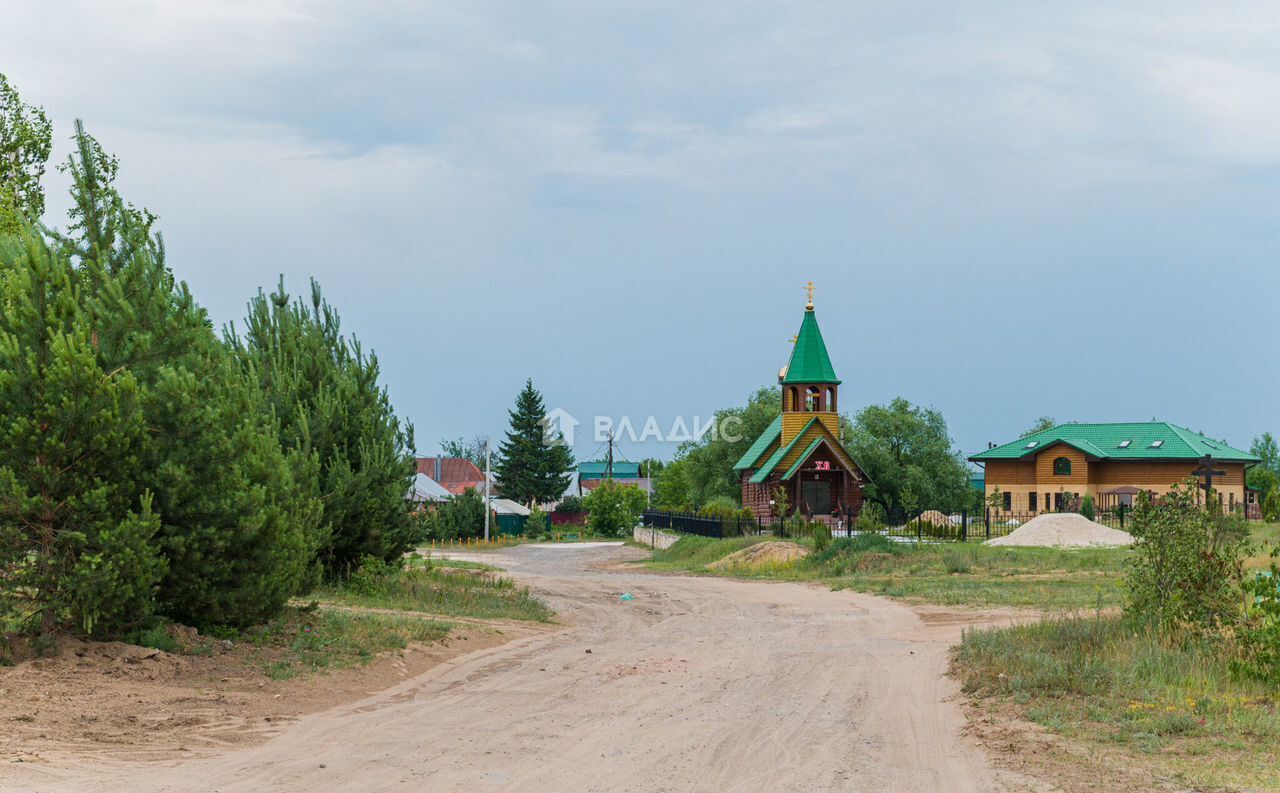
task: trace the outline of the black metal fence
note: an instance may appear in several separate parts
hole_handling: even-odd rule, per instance
[[[767,527],[757,518],[749,519],[739,515],[731,517],[712,517],[689,513],[657,511],[650,510],[643,513],[644,526],[648,527],[668,529],[683,533],[715,538],[764,534]]]
[[[834,537],[852,536],[859,533],[876,533],[896,539],[923,542],[953,542],[980,541],[1008,535],[1029,521],[1041,515],[1058,513],[1029,513],[987,509],[978,515],[965,511],[955,513],[927,510],[910,520],[870,532],[863,531],[848,521],[829,526]],[[742,516],[714,517],[688,513],[649,510],[643,513],[644,526],[714,538],[769,535],[782,538],[811,536],[814,523],[798,518],[768,523]],[[1129,508],[1095,512],[1094,521],[1113,528],[1125,530]]]

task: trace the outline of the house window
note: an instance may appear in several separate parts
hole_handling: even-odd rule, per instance
[[[1003,508],[1005,512],[1011,511],[1012,505],[1012,493],[1006,491],[1003,495],[1004,502],[1003,504]]]
[[[1054,460],[1053,467],[1054,476],[1069,476],[1072,472],[1072,464],[1070,459],[1065,457],[1059,457]]]
[[[1054,507],[1055,511],[1061,512],[1063,509],[1065,498],[1065,493],[1059,492],[1054,494]]]
[[[1035,492],[1029,492],[1029,508],[1030,512],[1036,512],[1038,508],[1038,494]]]

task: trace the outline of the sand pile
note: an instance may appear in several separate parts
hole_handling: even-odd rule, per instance
[[[769,566],[779,566],[788,565],[808,555],[810,550],[795,543],[779,541],[769,541],[751,545],[724,557],[707,566],[711,569],[720,570],[751,569]]]
[[[1021,526],[1007,536],[989,540],[985,544],[994,546],[1045,547],[1074,548],[1127,546],[1133,543],[1133,537],[1125,531],[1114,529],[1090,520],[1081,515],[1072,513],[1042,514]]]
[[[936,527],[949,527],[954,524],[948,516],[936,510],[931,510],[922,513],[917,520],[926,524],[932,525]]]

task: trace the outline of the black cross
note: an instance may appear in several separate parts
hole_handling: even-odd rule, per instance
[[[1222,470],[1214,470],[1214,461],[1211,455],[1206,454],[1201,460],[1201,464],[1199,468],[1194,471],[1195,475],[1204,480],[1201,486],[1205,491],[1207,500],[1213,486],[1213,478],[1216,476],[1226,476],[1226,472]]]

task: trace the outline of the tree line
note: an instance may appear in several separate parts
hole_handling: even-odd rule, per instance
[[[374,356],[341,330],[338,314],[313,280],[308,294],[292,297],[281,281],[274,291],[251,297],[243,324],[216,332],[206,312],[169,267],[156,216],[123,200],[115,185],[120,163],[77,121],[72,154],[60,168],[70,179],[71,205],[64,231],[42,224],[43,182],[53,131],[41,110],[25,103],[0,75],[0,617],[6,625],[44,634],[122,635],[164,618],[197,626],[245,626],[271,618],[294,596],[323,580],[341,577],[365,556],[393,560],[407,548],[413,528],[404,500],[414,472],[411,428],[395,417]]]

